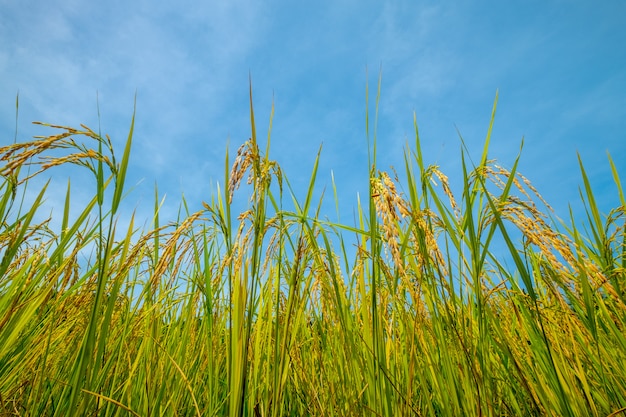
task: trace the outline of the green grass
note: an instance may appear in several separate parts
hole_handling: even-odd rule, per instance
[[[139,229],[132,220],[125,231],[117,227],[133,135],[133,119],[123,155],[118,159],[109,139],[83,126],[79,129],[48,125],[53,135],[0,148],[0,414],[20,416],[243,416],[403,416],[593,416],[626,415],[626,271],[626,204],[615,164],[609,159],[621,205],[606,215],[600,213],[582,162],[581,200],[588,217],[566,223],[554,221],[546,204],[517,169],[518,159],[508,171],[488,159],[489,132],[479,164],[474,166],[465,151],[460,154],[464,188],[458,196],[451,193],[446,176],[437,167],[425,165],[416,124],[414,145],[406,147],[404,185],[376,165],[376,133],[366,118],[370,173],[369,197],[357,203],[357,224],[330,223],[321,212],[321,202],[313,199],[319,154],[303,202],[295,198],[287,177],[270,157],[270,133],[263,152],[258,145],[251,96],[251,138],[241,146],[234,161],[226,154],[223,182],[201,211],[190,213],[183,199],[179,218],[163,225],[159,216],[160,196],[155,186],[153,225],[149,230]],[[64,209],[55,223],[40,212],[47,186],[38,191],[33,205],[23,206],[22,198],[34,175],[42,176],[64,164],[76,164],[92,173],[97,185],[91,201],[70,221],[71,189],[68,183]],[[251,184],[247,210],[234,214],[232,200],[244,180]],[[511,269],[493,254],[504,246]],[[80,251],[90,251],[94,255],[85,263]]]

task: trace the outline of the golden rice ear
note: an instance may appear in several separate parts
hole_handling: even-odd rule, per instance
[[[229,182],[228,186],[229,194],[229,203],[231,205],[234,191],[238,189],[243,178],[248,169],[252,164],[253,156],[251,150],[252,142],[251,138],[239,147],[236,158],[233,164],[229,177]]]
[[[113,148],[109,137],[103,138],[87,127],[82,124],[83,130],[76,129],[71,127],[48,124],[40,122],[33,122],[35,124],[65,131],[59,134],[46,136],[35,136],[36,140],[0,147],[0,162],[7,162],[0,169],[0,175],[7,177],[16,176],[22,166],[40,166],[39,170],[18,181],[18,185],[23,183],[49,169],[67,163],[84,166],[95,173],[95,167],[94,163],[99,161],[105,164],[113,175],[117,173],[117,168],[114,162]],[[105,143],[105,148],[109,155],[104,154],[84,143],[77,141],[78,136],[97,143]],[[52,150],[70,150],[68,155],[56,157],[41,155]]]
[[[457,203],[451,190],[449,186],[449,182],[448,178],[444,173],[440,171],[438,166],[434,166],[432,173],[441,181],[443,190],[448,199],[458,221],[460,217],[460,211]]]
[[[194,224],[200,219],[204,211],[199,211],[192,214],[183,221],[174,231],[168,239],[163,247],[159,261],[155,267],[150,280],[155,293],[159,283],[164,281],[163,278],[168,271],[171,281],[167,284],[171,285],[174,279],[178,274],[179,269],[187,252],[192,249],[190,241],[186,239],[181,242],[181,237],[193,231]]]

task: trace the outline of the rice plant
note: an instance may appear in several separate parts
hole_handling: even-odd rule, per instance
[[[131,220],[126,231],[117,226],[131,150],[134,116],[122,157],[118,158],[109,138],[85,126],[75,128],[45,124],[51,135],[0,147],[0,414],[10,416],[302,416],[545,416],[626,416],[626,231],[626,204],[617,169],[609,157],[620,205],[606,214],[600,212],[581,160],[581,200],[588,218],[559,221],[531,183],[517,171],[519,157],[509,170],[489,158],[488,152],[496,102],[480,162],[473,164],[466,151],[460,151],[463,191],[455,196],[439,166],[425,165],[416,122],[414,144],[405,148],[405,183],[376,163],[376,133],[366,118],[370,193],[357,204],[356,224],[330,223],[321,212],[322,201],[313,201],[319,154],[303,201],[297,200],[286,175],[270,156],[270,131],[264,149],[260,148],[250,91],[251,136],[239,149],[233,162],[226,153],[223,181],[200,211],[190,213],[183,198],[179,217],[162,224],[159,192],[155,186],[154,215],[148,231]],[[32,206],[20,204],[31,181],[65,164],[74,164],[92,174],[96,184],[91,201],[70,220],[71,186],[68,182],[64,207],[56,223],[40,212],[47,185],[37,192]],[[505,247],[511,266],[495,254],[494,246]],[[242,212],[234,213],[233,197],[248,203]],[[239,195],[244,180],[251,195]]]

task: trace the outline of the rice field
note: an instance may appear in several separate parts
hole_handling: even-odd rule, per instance
[[[601,214],[581,161],[581,201],[587,218],[556,221],[549,206],[514,165],[506,170],[488,157],[490,134],[486,138],[481,160],[474,163],[461,152],[463,191],[454,196],[445,173],[424,163],[417,124],[413,144],[405,151],[404,183],[376,163],[376,144],[368,122],[370,193],[358,202],[356,224],[328,222],[313,197],[317,170],[316,160],[304,202],[293,199],[287,176],[258,139],[250,95],[251,136],[233,156],[225,155],[223,182],[202,210],[164,221],[159,216],[159,194],[155,191],[152,227],[138,228],[133,219],[125,230],[117,226],[132,146],[134,115],[124,150],[113,149],[110,139],[84,126],[76,128],[43,124],[51,134],[0,148],[0,416],[607,416],[626,416],[626,203],[615,164],[609,159],[621,205]],[[70,183],[63,207],[53,213],[55,220],[40,212],[47,189],[36,190],[34,204],[22,205],[23,194],[35,176],[47,176],[64,164],[75,164],[97,180],[92,198],[77,216],[70,216]],[[248,204],[242,212],[232,212],[234,195]],[[495,255],[494,244],[506,250],[508,262]]]

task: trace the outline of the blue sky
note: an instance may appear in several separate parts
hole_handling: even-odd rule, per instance
[[[231,155],[250,136],[248,82],[252,76],[258,134],[265,144],[271,105],[275,103],[271,157],[280,164],[302,200],[319,145],[323,145],[317,184],[318,191],[327,186],[327,216],[335,218],[331,187],[331,170],[337,183],[342,213],[350,217],[359,193],[367,193],[368,171],[365,126],[365,87],[368,82],[373,103],[379,71],[382,67],[382,90],[378,120],[379,168],[386,170],[392,165],[403,170],[403,144],[414,142],[413,113],[417,117],[426,163],[438,163],[458,189],[460,174],[460,132],[474,159],[479,160],[496,91],[500,96],[489,156],[510,168],[524,137],[525,143],[520,169],[564,218],[568,202],[578,207],[578,188],[581,182],[576,153],[580,152],[602,208],[606,211],[619,204],[605,153],[610,152],[626,182],[626,3],[619,1],[535,1],[513,2],[483,1],[329,1],[303,2],[275,1],[90,1],[0,0],[0,145],[12,143],[15,130],[15,98],[19,90],[18,140],[28,140],[32,135],[52,132],[30,124],[34,120],[76,126],[81,123],[97,129],[96,93],[99,98],[102,132],[110,134],[121,156],[137,94],[136,127],[127,186],[136,186],[124,206],[147,218],[152,212],[154,182],[167,197],[163,216],[173,220],[182,192],[192,207],[199,208],[223,178],[225,149],[230,142]],[[94,190],[82,171],[51,171],[53,178],[47,204],[60,211],[68,175],[72,176],[76,206]]]

